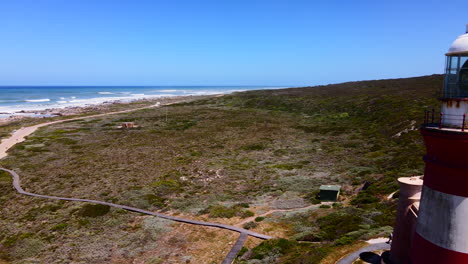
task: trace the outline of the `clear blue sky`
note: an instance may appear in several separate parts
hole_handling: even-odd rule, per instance
[[[294,86],[324,84],[357,80],[406,77],[442,73],[445,53],[453,40],[465,31],[465,25],[468,21],[468,6],[466,0],[438,1],[395,1],[282,0],[215,0],[211,1],[153,0],[0,0],[0,85],[290,85]]]

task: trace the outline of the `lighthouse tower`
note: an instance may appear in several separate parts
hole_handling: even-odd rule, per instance
[[[421,132],[425,142],[427,153],[424,157],[425,165],[424,179],[416,229],[412,239],[411,258],[411,264],[425,264],[429,263],[446,264],[468,263],[468,121],[467,117],[468,111],[468,24],[466,34],[457,37],[446,54],[446,68],[444,85],[440,100],[442,104],[441,113],[426,113],[426,123],[422,126]]]

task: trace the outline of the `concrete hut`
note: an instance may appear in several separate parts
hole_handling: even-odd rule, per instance
[[[338,197],[340,192],[341,186],[337,185],[321,185],[319,190],[320,190],[319,196],[321,201],[337,201]]]

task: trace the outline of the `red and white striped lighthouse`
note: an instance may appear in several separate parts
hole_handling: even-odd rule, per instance
[[[466,34],[460,36],[454,41],[447,54],[445,79],[443,91],[441,95],[442,109],[440,115],[433,112],[426,115],[426,123],[422,127],[421,131],[426,145],[427,153],[424,157],[425,165],[424,181],[417,222],[416,231],[413,237],[413,243],[411,251],[411,264],[447,264],[468,263],[468,122],[467,118],[468,110],[468,24]]]

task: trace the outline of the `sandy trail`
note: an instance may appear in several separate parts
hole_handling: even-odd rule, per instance
[[[116,114],[126,113],[144,109],[152,108],[160,106],[160,104],[156,104],[150,106],[120,111],[106,113],[93,115],[74,118],[54,121],[52,121],[35,125],[21,128],[13,132],[10,137],[2,140],[0,144],[0,159],[1,159],[7,156],[7,150],[14,146],[16,144],[21,142],[25,140],[27,136],[35,132],[38,128],[67,121],[79,120],[83,119],[92,118],[109,115]],[[172,103],[170,103],[163,105],[168,105]]]

